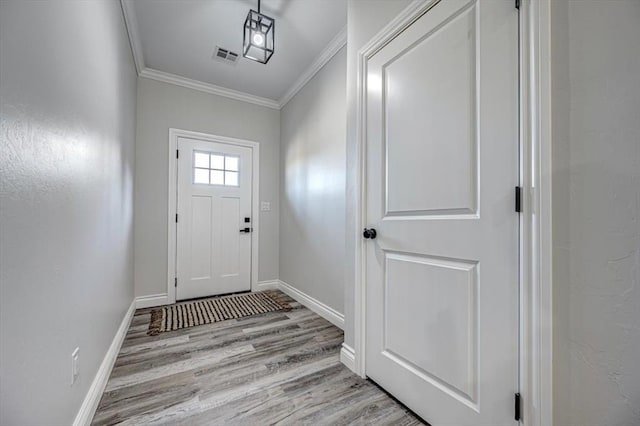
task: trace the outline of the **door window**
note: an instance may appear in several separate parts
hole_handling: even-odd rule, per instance
[[[233,186],[239,186],[239,157],[235,156],[229,156],[222,154],[199,151],[193,151],[193,184],[199,184]]]

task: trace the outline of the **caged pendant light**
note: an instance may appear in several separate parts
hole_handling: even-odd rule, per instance
[[[275,20],[265,15],[260,13],[260,0],[258,0],[258,11],[251,9],[248,14],[244,24],[243,47],[243,57],[265,64],[270,60],[274,52],[274,32]]]

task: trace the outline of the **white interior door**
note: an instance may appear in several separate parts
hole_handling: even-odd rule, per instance
[[[514,207],[514,188],[518,183],[518,16],[513,0],[442,0],[368,60],[366,80],[366,191],[367,225],[377,231],[377,238],[366,240],[366,374],[433,425],[514,425],[514,393],[518,391],[518,328],[519,302],[518,235],[519,219]]]
[[[251,215],[252,185],[252,148],[179,137],[177,212],[177,278],[176,299],[180,300],[250,290],[252,220]]]

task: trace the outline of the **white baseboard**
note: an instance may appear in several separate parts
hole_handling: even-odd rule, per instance
[[[306,294],[292,286],[280,280],[279,281],[278,288],[300,303],[330,322],[339,328],[344,330],[344,315],[334,309],[314,298]]]
[[[161,294],[158,294],[143,296],[136,297],[135,302],[136,309],[140,309],[145,308],[154,307],[168,304],[168,295],[165,293]]]
[[[279,289],[279,280],[275,279],[277,280],[269,280],[261,281],[257,282],[256,289],[253,291],[259,291],[269,289]]]
[[[86,426],[90,425],[101,398],[124,339],[135,311],[137,301],[133,300],[121,323],[103,360],[86,395],[73,423],[73,426]]]
[[[340,361],[353,372],[357,374],[355,364],[355,350],[350,346],[343,343],[340,353]]]

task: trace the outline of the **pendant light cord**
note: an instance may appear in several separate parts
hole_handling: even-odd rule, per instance
[[[258,13],[261,13],[261,0],[258,0]]]

